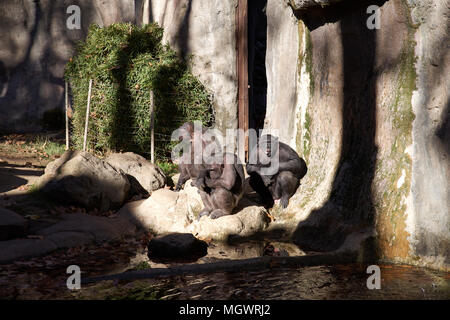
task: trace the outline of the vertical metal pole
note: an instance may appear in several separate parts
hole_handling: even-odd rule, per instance
[[[83,151],[86,151],[87,140],[88,124],[89,117],[90,111],[91,94],[92,86],[92,79],[90,79],[89,84],[88,98],[86,112],[85,130],[84,134]]]
[[[65,150],[68,150],[69,148],[69,133],[68,114],[68,84],[66,80],[65,85],[65,120],[66,138],[66,143]]]
[[[248,0],[238,0],[238,6],[236,12],[236,23],[237,27],[236,31],[237,55],[238,90],[238,127],[244,131],[244,152],[245,162],[248,158],[248,137],[247,133],[249,128],[249,108],[248,93],[249,89],[248,78]]]
[[[152,89],[150,92],[150,109],[151,121],[150,125],[151,135],[151,163],[154,163],[154,93]]]

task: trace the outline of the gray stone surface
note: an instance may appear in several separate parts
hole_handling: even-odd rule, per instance
[[[46,254],[57,249],[57,245],[53,242],[49,240],[29,239],[13,239],[15,240],[0,241],[0,264],[10,263],[20,259],[30,258]]]
[[[36,184],[42,192],[58,201],[66,203],[73,203],[88,208],[97,208],[104,210],[120,206],[124,202],[128,195],[130,185],[127,178],[124,174],[117,171],[108,163],[86,152],[76,151],[67,151],[58,159],[48,164],[44,175],[39,178]]]
[[[128,203],[118,212],[118,217],[125,217],[140,227],[150,230],[156,234],[162,234],[176,232],[185,233],[191,220],[187,211],[186,203],[182,204],[179,200],[180,194],[166,189],[161,189],[153,192],[151,196],[147,199]],[[182,205],[183,209],[179,210]]]
[[[292,147],[295,147],[296,128],[295,125],[296,114],[298,103],[298,80],[299,76],[298,63],[298,43],[299,39],[298,30],[298,22],[290,9],[281,1],[271,1],[269,0],[267,4],[267,44],[266,61],[267,87],[267,108],[264,129],[277,130],[272,133],[279,137],[280,141],[288,144]]]
[[[136,226],[128,221],[117,217],[106,217],[92,216],[80,213],[60,215],[61,221],[55,223],[49,226],[36,230],[34,235],[42,239],[19,239],[4,241],[0,241],[0,264],[9,263],[18,260],[36,257],[47,254],[57,249],[63,249],[90,244],[94,242],[99,243],[106,241],[113,241],[120,240],[126,237],[133,236],[136,232]]]
[[[422,1],[408,1],[412,6],[411,14],[414,23],[420,24],[415,35],[416,46],[415,51],[417,59],[415,66],[417,75],[416,87],[412,99],[412,106],[415,117],[412,129],[412,136],[413,144],[411,152],[412,159],[411,186],[410,195],[407,202],[408,206],[406,223],[412,253],[421,257],[422,263],[430,265],[447,265],[450,269],[450,114],[450,51],[448,45],[450,41],[450,6],[448,1],[442,0],[424,0]]]
[[[85,236],[99,242],[117,240],[135,233],[136,227],[126,220],[115,217],[108,218],[108,217],[91,216],[86,214],[78,213],[76,214],[64,214],[60,217],[63,219],[59,222],[47,228],[38,231],[37,234],[42,235],[47,239],[55,239],[60,245],[64,245],[63,241],[67,241],[67,244],[72,243],[86,244],[84,237],[77,233],[87,234]]]
[[[92,243],[96,239],[92,233],[80,231],[62,231],[58,232],[52,233],[45,237],[45,239],[51,241],[56,245],[58,249],[68,248],[85,245]],[[81,225],[81,231],[83,228]]]
[[[351,249],[366,251],[367,239],[374,239],[386,259],[446,269],[449,265],[450,196],[449,101],[450,84],[448,76],[450,65],[448,49],[450,8],[447,1],[388,1],[380,6],[381,29],[372,34],[364,27],[368,16],[364,4],[348,7],[345,12],[319,7],[304,12],[309,19],[299,20],[297,26],[288,15],[290,8],[277,1],[268,1],[268,94],[267,127],[281,128],[279,137],[292,145],[307,160],[308,172],[284,215],[274,223],[289,229],[301,226],[296,236],[326,250],[338,245],[342,251]],[[274,45],[284,34],[292,34],[298,26],[299,35]],[[289,80],[288,64],[297,68],[298,78]],[[299,8],[321,1],[289,1]],[[367,220],[371,211],[376,221],[369,227],[362,222]],[[348,181],[355,181],[356,177],[363,177],[357,188]],[[345,220],[349,217],[362,221],[361,225]],[[280,105],[275,102],[297,95]],[[278,35],[272,30],[279,30],[283,35]],[[363,171],[357,162],[365,164]],[[358,137],[357,141],[348,138]]]
[[[22,237],[25,235],[27,225],[27,221],[20,215],[10,210],[4,208],[0,208],[0,241],[8,240],[10,239]]]
[[[122,170],[128,176],[132,177],[130,182],[133,187],[133,180],[136,179],[139,184],[149,193],[160,188],[164,187],[166,178],[161,169],[156,165],[151,163],[141,156],[128,151],[127,153],[112,153],[104,160],[113,166],[117,171]]]

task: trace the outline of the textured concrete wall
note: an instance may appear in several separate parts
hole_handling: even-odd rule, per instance
[[[269,84],[269,96],[277,95],[268,106],[268,123],[282,123],[281,138],[289,143],[294,131],[296,149],[308,162],[309,170],[286,212],[275,213],[278,219],[271,228],[286,230],[302,248],[317,251],[358,249],[361,255],[446,269],[450,266],[449,229],[450,204],[449,113],[449,50],[449,0],[429,1],[390,0],[380,1],[343,2],[329,7],[314,7],[293,11],[298,19],[298,37],[277,43],[267,60]],[[285,7],[279,2],[272,2],[268,9],[268,21],[280,21],[279,30],[292,30],[292,21],[286,18],[293,5],[293,1],[285,1]],[[380,5],[381,29],[368,30],[366,7],[373,4]],[[288,65],[297,70],[298,77],[295,83],[287,79],[289,74]],[[273,103],[295,95],[291,103],[285,100],[282,106]],[[278,40],[268,40],[269,49]],[[292,57],[293,50],[298,50],[298,56]]]
[[[297,89],[299,72],[297,60],[298,56],[298,22],[292,12],[282,1],[274,0],[268,0],[266,12],[267,16],[267,50],[266,55],[267,95],[267,103],[265,128],[278,130],[280,139],[294,147],[295,145],[295,123],[285,119],[294,119],[297,103]]]
[[[76,42],[84,38],[91,23],[106,25],[116,21],[134,21],[135,9],[133,0],[116,0],[112,1],[100,0],[93,1],[87,0],[59,0],[55,1],[45,0],[9,0],[0,2],[0,131],[31,131],[40,129],[40,119],[45,111],[57,108],[63,110],[63,74],[65,64],[74,53]],[[65,12],[70,5],[78,5],[81,10],[81,29],[69,30],[66,25],[66,20],[70,15]]]
[[[440,268],[450,268],[450,141],[450,105],[449,0],[300,1],[268,0],[267,11],[268,30],[266,63],[268,83],[266,127],[278,129],[281,140],[295,147],[308,164],[308,172],[286,211],[272,211],[277,220],[270,225],[273,230],[283,230],[303,248],[316,251],[360,250],[361,255]],[[193,54],[193,71],[213,94],[217,125],[220,129],[237,128],[237,93],[235,23],[236,1],[166,0],[118,1],[114,6],[108,1],[73,1],[82,7],[82,31],[70,31],[65,28],[65,11],[68,1],[42,1],[9,1],[0,3],[0,129],[29,129],[43,111],[62,105],[62,74],[64,64],[73,53],[75,41],[84,37],[89,23],[106,24],[142,16],[143,23],[155,21],[165,28],[164,39],[185,56]],[[368,30],[366,7],[373,4],[380,5],[381,29]],[[326,3],[331,5],[323,7],[309,4]],[[300,11],[294,8],[303,4]]]
[[[207,1],[199,0],[175,0],[155,1],[145,0],[144,4],[143,23],[156,22],[164,28],[164,39],[183,56],[193,55],[192,64],[192,71],[213,95],[213,103],[217,128],[224,130],[228,128],[237,128],[237,87],[235,21],[236,0],[231,1],[211,0]]]
[[[412,105],[415,116],[412,129],[413,144],[411,149],[412,161],[411,193],[408,199],[408,207],[406,224],[412,252],[417,256],[420,261],[431,264],[450,264],[450,76],[450,0],[434,0],[414,1],[407,1],[411,6],[412,23],[418,27],[415,33],[415,54],[416,58],[415,69],[417,74],[416,89],[413,94]]]

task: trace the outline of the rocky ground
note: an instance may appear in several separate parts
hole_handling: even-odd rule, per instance
[[[111,210],[101,212],[95,208],[91,210],[77,206],[56,203],[34,192],[34,185],[43,174],[48,163],[58,158],[64,150],[63,140],[57,132],[38,139],[33,135],[11,135],[0,137],[0,296],[10,298],[23,294],[32,297],[39,297],[34,293],[53,286],[58,276],[66,277],[66,269],[68,265],[77,263],[85,266],[85,270],[88,274],[105,273],[113,266],[128,263],[130,258],[136,254],[136,245],[142,238],[146,239],[146,233],[137,233],[136,227],[130,223],[109,218],[115,211]]]
[[[233,215],[213,220],[207,217],[197,218],[202,204],[196,189],[187,182],[184,190],[177,193],[164,186],[165,179],[160,171],[141,157],[133,154],[116,154],[109,157],[111,163],[86,153],[74,152],[49,154],[45,149],[46,140],[39,146],[28,144],[27,137],[15,135],[0,141],[0,299],[262,299],[372,299],[398,299],[449,298],[449,273],[440,273],[404,266],[383,266],[386,291],[368,292],[364,285],[367,274],[358,265],[285,268],[271,262],[258,271],[218,272],[206,274],[158,277],[146,280],[102,281],[86,285],[79,291],[69,291],[66,285],[68,265],[80,266],[83,279],[140,270],[167,270],[172,267],[220,262],[266,257],[308,257],[315,253],[302,251],[292,243],[276,241],[260,236],[251,240],[250,236],[260,233],[273,223],[275,211],[270,214],[250,196],[243,199]],[[160,234],[171,234],[165,237]]]
[[[266,225],[268,217],[264,209],[253,205],[242,208],[247,215],[234,215],[225,225],[232,225],[222,231],[205,217],[200,223],[194,215],[203,207],[195,189],[188,183],[185,191],[178,193],[165,189],[163,175],[141,157],[132,154],[110,155],[107,162],[89,154],[73,152],[49,154],[45,149],[47,138],[38,146],[32,143],[33,137],[26,135],[10,135],[0,141],[0,173],[1,177],[0,210],[0,262],[2,266],[0,274],[0,295],[4,298],[39,298],[57,289],[60,282],[67,278],[66,267],[72,264],[80,265],[84,276],[92,276],[138,268],[163,267],[187,261],[150,261],[147,255],[147,245],[151,237],[148,230],[159,233],[191,231],[208,245],[208,255],[197,261],[203,263],[221,259],[231,259],[262,256],[268,250],[287,254],[286,248],[262,243],[230,246],[213,244],[212,238],[224,238],[228,232],[249,232],[255,227]],[[173,215],[165,215],[168,207],[175,207]],[[247,223],[250,216],[257,224]],[[194,229],[207,231],[200,235]],[[60,199],[70,200],[71,204],[66,203]],[[289,250],[300,251],[293,246]],[[78,175],[83,179],[72,179]]]

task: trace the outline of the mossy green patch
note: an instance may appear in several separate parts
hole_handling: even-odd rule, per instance
[[[399,57],[394,63],[397,67],[396,72],[397,76],[395,93],[391,103],[388,107],[390,118],[384,121],[390,121],[392,134],[394,138],[389,151],[385,153],[385,158],[378,159],[375,180],[376,190],[380,190],[374,196],[377,218],[376,225],[378,232],[378,245],[381,257],[392,260],[399,259],[407,259],[409,255],[409,243],[407,239],[409,235],[406,230],[406,199],[410,193],[412,169],[412,161],[406,149],[412,144],[412,125],[415,117],[412,108],[411,99],[416,86],[414,27],[408,26],[407,36],[403,44],[403,48]]]
[[[312,72],[312,45],[309,30],[300,19],[298,22],[299,50],[298,57],[298,67],[299,77],[302,77],[301,70],[305,67],[306,74],[309,75],[310,80],[308,84],[310,93],[309,96],[311,100],[314,90],[314,84]],[[310,133],[312,120],[308,110],[310,101],[308,101],[305,112],[305,120],[302,124],[302,118],[298,119],[299,124],[297,127],[301,129],[298,130],[296,139],[297,143],[297,150],[301,151],[301,153],[307,164],[309,163],[309,157],[311,150],[311,137]]]
[[[73,94],[74,108],[72,137],[76,147],[80,148],[83,142],[89,79],[93,79],[88,138],[88,150],[101,155],[110,151],[130,151],[149,156],[150,149],[151,115],[150,109],[151,90],[154,94],[154,123],[156,160],[169,160],[172,145],[171,138],[172,132],[186,121],[198,120],[208,126],[213,120],[210,95],[202,84],[191,73],[188,62],[180,58],[176,52],[162,42],[163,29],[154,23],[140,27],[131,24],[119,23],[103,28],[96,25],[91,26],[86,40],[79,43],[76,54],[66,66],[65,77],[70,82]]]

